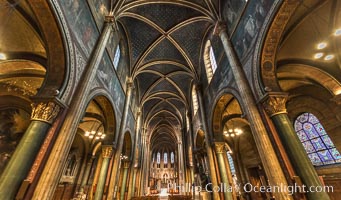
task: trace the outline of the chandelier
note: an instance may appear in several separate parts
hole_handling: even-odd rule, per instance
[[[228,128],[228,129],[226,128],[223,133],[226,137],[233,137],[241,135],[243,132],[243,130],[239,128],[236,128],[234,125],[234,124],[233,120],[230,120],[232,124],[232,128]],[[226,124],[227,126],[227,123]]]
[[[83,123],[89,122],[93,122],[90,129],[87,131],[85,131],[84,136],[92,140],[93,139],[95,140],[104,139],[106,135],[102,132],[103,128],[103,126],[102,122],[95,120],[86,120],[84,121],[80,121]]]

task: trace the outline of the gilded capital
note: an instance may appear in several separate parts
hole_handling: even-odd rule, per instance
[[[112,146],[102,146],[102,157],[105,158],[111,158],[113,149],[112,150]]]
[[[286,93],[269,93],[271,94],[267,94],[263,99],[263,101],[262,103],[265,110],[270,117],[272,117],[279,114],[287,113],[286,106],[286,104],[288,96]]]
[[[31,104],[32,108],[31,120],[47,122],[47,123],[52,124],[55,119],[57,116],[60,110],[60,106],[57,104],[53,102],[42,102],[38,103],[33,103]]]
[[[214,145],[216,153],[224,153],[225,151],[225,143],[223,142],[215,142]]]
[[[123,161],[123,168],[127,169],[127,167],[128,169],[130,165],[130,161]]]

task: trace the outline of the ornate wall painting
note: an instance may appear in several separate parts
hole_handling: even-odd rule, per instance
[[[105,16],[109,14],[110,6],[110,0],[89,0],[87,1],[91,10],[93,16],[98,28],[98,30],[101,30],[103,26],[104,22],[104,20]]]
[[[238,22],[242,12],[246,4],[246,1],[242,0],[225,0],[227,1],[222,1],[222,17],[226,22],[229,35],[234,29]]]
[[[75,0],[71,1],[67,0],[60,0],[60,4],[74,36],[84,52],[88,56],[89,56],[94,46],[99,35],[88,6],[85,1]]]
[[[235,32],[232,37],[232,41],[236,48],[237,53],[240,58],[243,58],[253,45],[256,39],[258,33],[273,2],[271,1],[259,0],[261,1],[250,1],[247,5],[245,12],[243,15],[243,17],[239,23],[237,28]]]
[[[0,174],[2,173],[5,167],[12,155],[19,142],[26,130],[29,125],[30,121],[30,114],[25,111],[21,109],[15,108],[4,108],[0,110]]]

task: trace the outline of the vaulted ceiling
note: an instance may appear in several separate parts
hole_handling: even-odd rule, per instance
[[[206,0],[195,0],[189,1],[179,0],[151,1],[139,0],[137,1],[119,1],[114,9],[115,16],[118,16],[118,21],[122,26],[127,36],[129,46],[131,71],[132,77],[137,85],[138,97],[143,113],[144,126],[147,128],[151,135],[151,144],[153,149],[158,149],[165,146],[172,146],[176,145],[177,138],[176,134],[180,132],[183,125],[186,110],[189,110],[191,99],[191,88],[193,81],[198,79],[200,59],[202,56],[202,50],[207,37],[218,18],[218,6],[216,1]]]

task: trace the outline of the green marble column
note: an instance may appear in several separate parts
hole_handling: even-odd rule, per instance
[[[267,94],[264,98],[263,105],[265,109],[271,118],[274,124],[282,142],[295,169],[295,170],[302,181],[308,188],[312,186],[314,187],[318,186],[322,186],[322,184],[315,169],[312,164],[308,156],[293,127],[293,124],[288,117],[286,109],[287,94],[283,93],[277,93],[273,92]],[[329,200],[330,198],[326,192],[308,192],[307,195],[309,200]]]
[[[252,130],[252,134],[254,139],[265,171],[267,176],[268,180],[270,186],[277,186],[282,185],[283,187],[287,187],[287,181],[276,154],[264,124],[261,117],[260,113],[257,107],[255,99],[242,65],[227,34],[226,30],[226,26],[222,23],[217,23],[215,28],[215,32],[220,38],[226,54],[233,76],[241,98],[241,102],[244,106],[245,110],[244,111],[250,123],[250,126]],[[282,200],[293,199],[293,197],[286,191],[274,191],[273,194],[277,200]]]
[[[131,174],[132,174],[130,177],[130,182],[128,192],[127,199],[131,199],[132,196],[135,196],[135,188],[136,184],[135,182],[136,178],[137,168],[139,165],[139,153],[140,155],[139,149],[140,137],[141,131],[140,133],[141,123],[142,125],[141,120],[142,115],[141,110],[142,109],[138,108],[136,124],[135,129],[135,137],[134,148],[133,163],[133,167],[132,165],[133,171]]]
[[[112,146],[110,145],[103,145],[102,148],[102,156],[103,158],[100,172],[95,193],[94,200],[102,200],[105,183],[107,176],[108,169],[112,155]]]
[[[126,189],[127,177],[130,164],[130,162],[128,161],[123,161],[123,176],[121,188],[120,195],[120,200],[124,200],[125,193]]]
[[[15,150],[10,160],[5,169],[1,175],[0,180],[0,200],[10,200],[14,199],[22,182],[26,177],[29,172],[42,144],[43,144],[46,135],[51,125],[58,114],[60,109],[60,106],[53,102],[46,102],[42,103],[36,103],[32,104],[33,109],[32,111],[31,120],[32,120],[30,124]]]
[[[82,193],[84,192],[84,188],[87,184],[87,182],[89,178],[91,168],[93,161],[95,157],[96,156],[90,155],[88,158],[88,159],[84,173],[82,179],[81,185],[80,187],[80,191],[78,192]]]
[[[219,189],[225,189],[223,188],[230,189],[228,188],[232,186],[229,184],[227,170],[226,171],[227,166],[225,164],[224,155],[224,153],[226,157],[225,144],[224,142],[216,142],[214,143],[216,155],[219,168],[219,169],[222,185],[224,185],[224,187]],[[232,192],[224,191],[222,191],[224,195],[224,199],[227,200],[232,200]]]

